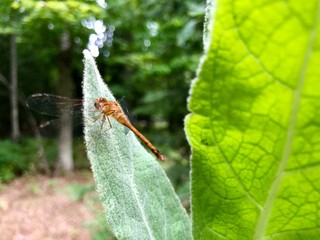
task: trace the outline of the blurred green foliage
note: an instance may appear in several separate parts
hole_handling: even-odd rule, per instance
[[[202,39],[204,7],[204,2],[199,0],[175,0],[171,1],[157,0],[140,1],[124,0],[113,0],[107,1],[107,7],[101,8],[94,0],[66,1],[4,0],[0,5],[0,53],[1,59],[0,74],[9,79],[10,65],[9,43],[11,34],[16,34],[18,38],[18,71],[20,92],[25,96],[38,92],[57,93],[61,85],[59,81],[59,52],[60,44],[59,40],[63,33],[68,32],[72,41],[71,55],[72,59],[71,70],[74,86],[72,96],[81,97],[82,65],[82,51],[87,45],[89,35],[95,32],[92,28],[85,27],[83,20],[101,19],[107,28],[114,28],[112,42],[106,43],[100,50],[100,55],[97,59],[98,67],[104,78],[117,98],[125,96],[130,104],[129,108],[138,119],[137,126],[157,147],[167,155],[169,160],[167,167],[171,178],[176,188],[188,178],[188,161],[190,152],[183,129],[183,119],[187,112],[186,101],[189,87],[191,80],[194,76],[202,50]],[[89,167],[83,145],[75,143],[75,163],[80,169]],[[9,113],[10,109],[8,89],[0,85],[0,108]],[[0,137],[5,138],[9,136],[10,114],[1,114]],[[31,136],[30,125],[25,119],[26,113],[22,107],[20,113],[20,124],[24,135]],[[52,146],[45,147],[50,167],[54,166],[56,154],[56,143],[51,142]],[[27,155],[36,162],[36,146]],[[17,154],[12,147],[7,149],[12,155]],[[17,172],[9,169],[7,175]]]
[[[39,152],[39,143],[35,139],[31,138],[24,138],[18,143],[14,143],[10,140],[0,140],[0,182],[7,182],[27,172],[39,171],[43,171],[43,163],[40,157]],[[56,164],[57,148],[57,144],[56,140],[52,139],[43,139],[42,144],[44,148],[47,162],[51,170],[54,171]],[[89,163],[85,155],[85,148],[83,142],[78,139],[74,143],[74,149],[78,150],[74,152],[74,156],[76,169],[89,168]]]
[[[11,140],[6,140],[0,141],[0,182],[6,182],[12,180],[16,176],[21,174],[27,171],[31,171],[33,168],[37,158],[36,154],[37,150],[37,146],[35,141],[31,139],[24,139],[18,144],[14,144]]]

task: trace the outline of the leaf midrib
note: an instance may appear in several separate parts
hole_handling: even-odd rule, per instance
[[[293,93],[293,99],[292,103],[290,120],[286,140],[278,170],[274,181],[271,187],[264,206],[263,210],[262,210],[258,220],[254,236],[254,240],[260,240],[265,235],[271,213],[276,197],[276,195],[279,189],[286,166],[290,156],[291,151],[291,147],[293,142],[298,115],[300,102],[302,96],[302,92],[307,71],[310,60],[312,53],[312,47],[316,39],[317,35],[317,28],[320,22],[320,5],[318,1],[317,12],[314,26],[311,31],[309,40],[301,69],[298,80],[298,85],[296,89]]]

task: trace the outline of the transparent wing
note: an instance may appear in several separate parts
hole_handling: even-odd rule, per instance
[[[56,95],[43,93],[39,93],[29,96],[26,100],[27,106],[31,108],[33,110],[43,115],[45,115],[55,117],[60,117],[62,113],[69,113],[75,116],[80,117],[82,116],[82,100],[80,99],[71,99],[69,98]]]
[[[26,99],[26,103],[28,107],[37,112],[44,115],[56,118],[61,118],[62,113],[66,113],[72,116],[73,125],[76,126],[82,124],[82,99],[72,99],[56,95],[43,93],[38,93],[30,96]],[[58,128],[60,123],[59,119],[55,119],[40,123],[40,127],[43,128],[49,126],[52,128]]]
[[[126,98],[124,97],[123,97],[117,101],[120,105],[127,118],[131,124],[134,124],[136,121],[135,116],[133,116],[130,112],[128,108],[128,102]],[[125,134],[128,134],[130,132],[129,128],[125,127],[124,130]]]

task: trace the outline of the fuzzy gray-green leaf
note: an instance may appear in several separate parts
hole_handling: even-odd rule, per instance
[[[84,62],[85,66],[83,83],[84,103],[85,137],[87,148],[88,156],[92,165],[94,176],[99,194],[104,206],[107,220],[111,230],[118,239],[192,239],[191,232],[191,227],[189,218],[179,201],[167,177],[154,156],[149,153],[140,143],[131,131],[126,131],[124,126],[119,123],[114,119],[110,118],[112,126],[111,130],[106,131],[107,126],[103,127],[102,131],[99,131],[101,120],[93,121],[99,113],[94,112],[94,108],[93,103],[95,98],[104,97],[111,101],[115,100],[111,93],[101,78],[93,58],[88,51],[84,50]]]

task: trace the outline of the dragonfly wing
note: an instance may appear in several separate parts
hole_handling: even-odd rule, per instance
[[[40,93],[42,94],[34,94],[30,96],[26,99],[27,106],[39,113],[45,115],[55,117],[60,117],[62,113],[69,113],[73,115],[79,115],[79,113],[82,117],[82,100],[78,99],[72,99],[60,96],[49,94],[44,94]]]

